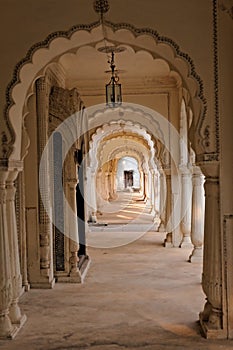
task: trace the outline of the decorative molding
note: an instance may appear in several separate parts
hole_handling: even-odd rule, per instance
[[[93,5],[95,12],[100,13],[102,16],[103,14],[104,13],[108,12],[109,8],[110,8],[108,0],[95,0]]]
[[[219,154],[217,153],[206,153],[198,155],[196,157],[196,164],[198,165],[203,162],[208,162],[219,161]]]
[[[14,105],[14,100],[12,94],[13,89],[20,81],[20,72],[23,66],[32,61],[34,53],[39,49],[44,48],[48,48],[54,39],[64,37],[62,38],[70,39],[75,32],[83,30],[89,32],[101,24],[100,20],[88,25],[76,25],[72,27],[67,31],[58,31],[51,34],[43,41],[37,43],[30,48],[24,58],[18,62],[14,69],[12,80],[11,80],[6,89],[6,105],[4,111],[4,117],[12,139],[7,143],[7,157],[12,153],[13,145],[15,141],[15,133],[8,117],[10,108]],[[187,63],[188,67],[189,75],[191,77],[196,81],[198,88],[198,92],[196,96],[201,102],[203,107],[202,110],[202,114],[200,117],[199,132],[201,128],[207,112],[207,102],[204,96],[204,91],[202,79],[198,75],[193,61],[188,54],[181,51],[179,46],[170,38],[159,35],[157,31],[149,28],[136,28],[132,25],[124,23],[116,24],[105,20],[106,25],[110,27],[114,32],[121,29],[129,30],[134,36],[135,38],[141,35],[145,35],[152,36],[157,43],[164,43],[171,47],[175,53],[176,57],[180,58]]]
[[[210,127],[211,126],[207,125],[204,130],[204,136],[203,143],[206,148],[208,148],[210,145]]]

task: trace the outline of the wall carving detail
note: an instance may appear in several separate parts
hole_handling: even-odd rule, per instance
[[[71,90],[65,89],[61,87],[53,86],[51,90],[51,91],[49,99],[49,110],[50,118],[53,117],[57,118],[61,121],[65,120],[65,119],[73,114],[77,111],[80,110],[81,100],[78,92],[75,88]]]

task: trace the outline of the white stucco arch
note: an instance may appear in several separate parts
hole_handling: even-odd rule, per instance
[[[7,89],[7,101],[5,115],[8,127],[11,132],[11,140],[9,144],[8,154],[11,159],[20,159],[21,137],[22,123],[23,119],[25,102],[31,93],[33,82],[41,73],[42,75],[48,64],[58,61],[59,57],[67,52],[72,52],[78,48],[88,45],[95,45],[103,41],[101,26],[97,23],[89,25],[73,27],[66,32],[60,32],[49,35],[46,40],[33,46],[28,52],[27,56],[16,66],[14,76]],[[121,24],[115,25],[108,21],[106,30],[109,41],[117,45],[121,44],[128,45],[136,51],[141,50],[147,51],[154,57],[159,57],[167,61],[171,70],[176,72],[181,76],[182,82],[190,95],[190,101],[196,120],[204,117],[205,111],[205,99],[203,95],[202,83],[198,75],[195,71],[194,65],[191,59],[187,54],[183,54],[175,43],[171,39],[160,36],[154,30],[139,30],[130,25]]]
[[[97,151],[102,140],[107,136],[117,134],[117,132],[124,131],[127,135],[127,132],[143,137],[147,142],[151,152],[151,159],[154,159],[156,146],[153,141],[150,134],[138,124],[134,124],[130,121],[125,121],[121,119],[116,121],[112,121],[107,124],[104,124],[96,130],[95,134],[93,134],[90,143],[90,150],[89,152],[90,162],[93,171],[97,171],[98,162]]]

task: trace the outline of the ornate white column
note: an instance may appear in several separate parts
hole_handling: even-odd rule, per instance
[[[88,222],[91,223],[96,223],[97,219],[96,217],[97,211],[97,207],[96,188],[96,184],[95,171],[89,167],[87,167],[87,175],[86,173],[87,179],[87,184],[86,188],[87,192],[87,201],[89,213],[88,214]]]
[[[172,197],[171,178],[171,170],[169,169],[165,169],[166,179],[166,190],[167,188],[166,195],[166,208],[165,225],[165,229],[167,233],[166,238],[164,242],[164,246],[167,247],[173,247],[172,236],[171,222],[172,222],[171,214],[172,208]]]
[[[97,209],[97,213],[101,214],[102,212],[103,203],[102,188],[102,169],[98,169],[96,180],[96,197]]]
[[[25,198],[24,177],[24,173],[23,171],[19,173],[16,184],[17,184],[16,189],[16,211],[17,221],[19,240],[19,248],[20,260],[22,279],[22,284],[24,288],[25,291],[29,291],[30,287],[28,280],[27,257],[27,239],[26,235],[25,212]]]
[[[160,171],[160,195],[159,208],[160,218],[161,220],[159,230],[161,232],[165,232],[166,211],[166,177],[163,171]]]
[[[53,287],[55,282],[53,272],[53,266],[52,233],[52,225],[49,217],[44,207],[45,203],[47,210],[51,210],[50,185],[50,175],[49,159],[45,157],[44,160],[44,167],[40,174],[40,191],[41,193],[39,201],[39,217],[40,239],[40,271],[42,279],[41,282],[41,286],[49,288]],[[38,149],[38,157],[40,161],[43,152],[48,140],[48,121],[49,87],[46,77],[40,77],[36,83],[37,105],[38,138],[39,142]],[[43,201],[42,203],[41,194],[43,197]]]
[[[192,179],[190,170],[186,167],[182,167],[180,168],[181,174],[181,184],[182,188],[181,191],[182,195],[181,202],[181,228],[183,236],[182,241],[180,245],[180,247],[192,247],[191,236],[191,214],[192,192]]]
[[[95,172],[93,171],[91,171],[91,205],[92,215],[91,213],[92,218],[92,222],[96,222],[97,220],[96,216],[97,212],[97,206],[96,189],[96,179]]]
[[[16,221],[15,204],[15,195],[16,189],[14,183],[18,174],[18,170],[10,171],[8,177],[6,181],[6,203],[7,223],[9,238],[9,246],[10,256],[9,254],[10,262],[11,273],[12,289],[12,297],[11,304],[9,310],[9,316],[12,323],[17,324],[19,328],[24,324],[26,320],[26,316],[21,314],[21,312],[18,303],[22,288],[22,278],[20,268],[18,238]]]
[[[69,239],[70,247],[70,255],[71,255],[69,260],[70,264],[70,277],[69,282],[76,282],[80,283],[81,281],[81,275],[78,266],[78,260],[79,262],[78,253],[79,246],[78,241],[79,241],[78,234],[77,210],[76,205],[76,190],[77,180],[73,179],[75,180],[69,182],[69,190],[70,206],[72,210],[71,216],[73,216],[69,218],[69,235],[70,241]]]
[[[145,192],[144,185],[145,187],[144,180],[144,173],[141,169],[140,174],[140,190],[143,197]]]
[[[219,166],[218,162],[213,161],[200,165],[205,177],[205,213],[204,236],[204,245],[203,268],[202,284],[203,290],[206,295],[207,299],[203,312],[200,313],[200,320],[202,328],[207,338],[208,337],[217,338],[222,336],[223,331],[222,316],[223,318],[222,305],[222,287],[221,244],[220,219],[220,200],[219,177]]]
[[[109,198],[107,199],[112,200],[113,198],[113,177],[111,169],[108,174],[108,178],[109,194]]]
[[[18,331],[18,327],[13,326],[9,317],[9,309],[12,299],[12,290],[11,267],[11,262],[9,258],[10,254],[9,247],[9,242],[8,238],[9,234],[7,224],[6,199],[7,195],[6,190],[6,180],[8,176],[8,172],[0,170],[0,339],[14,338]]]
[[[145,199],[148,200],[149,198],[149,184],[148,173],[144,173],[144,177],[145,181],[144,179],[145,193]]]
[[[199,167],[195,166],[193,169],[192,184],[193,182],[192,205],[191,231],[191,240],[194,248],[189,258],[189,262],[199,261],[198,262],[202,261],[203,257],[203,251],[204,229],[204,217],[205,207],[204,180],[204,176],[201,171]]]
[[[157,231],[159,227],[161,221],[159,213],[160,209],[159,211],[159,186],[158,173],[154,171],[153,172],[153,202],[154,218],[153,220],[155,224],[155,230]]]
[[[112,196],[113,194],[113,199],[116,199],[117,197],[117,191],[116,182],[117,172],[115,171],[113,171],[112,174],[113,188],[113,192]]]
[[[109,173],[106,171],[105,170],[104,177],[104,186],[105,200],[108,200],[109,198]]]
[[[153,176],[154,176],[152,171],[154,170],[150,169],[149,170],[148,175],[147,180],[148,178],[148,188],[147,201],[151,215],[152,214],[153,216],[154,212],[154,201],[153,203],[152,199],[154,195],[153,193],[154,189],[154,185],[153,187],[154,183],[153,185],[154,180]]]

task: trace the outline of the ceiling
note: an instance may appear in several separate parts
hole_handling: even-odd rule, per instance
[[[180,80],[179,75],[171,70],[167,62],[160,58],[155,58],[148,52],[144,50],[135,51],[132,47],[124,45],[124,52],[115,53],[115,60],[116,68],[119,72],[120,83],[124,86],[124,92],[131,92],[136,89],[144,89],[147,87],[151,90],[152,88],[156,89],[164,87],[175,87]],[[66,73],[66,85],[68,89],[77,88],[81,95],[105,95],[105,86],[110,80],[110,74],[109,54],[98,51],[98,47],[103,47],[103,42],[95,46],[84,46],[80,48],[74,53],[66,53],[60,57],[59,61]]]

